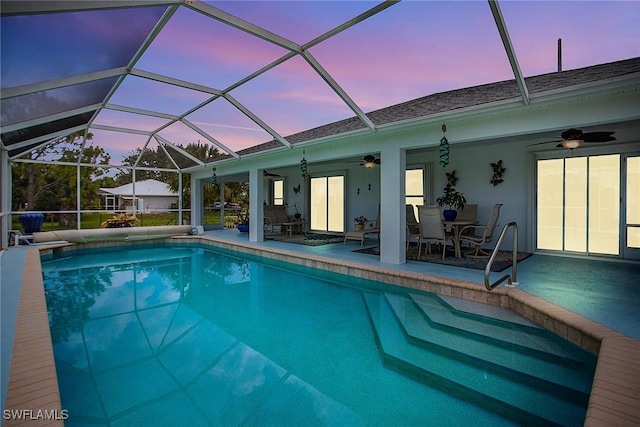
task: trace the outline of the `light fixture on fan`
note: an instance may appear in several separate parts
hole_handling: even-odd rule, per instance
[[[571,140],[567,140],[563,141],[562,145],[564,148],[573,149],[577,148],[585,141],[578,139],[569,139]]]
[[[372,160],[365,160],[363,164],[364,167],[368,169],[370,169],[374,167],[375,166],[375,162]]]

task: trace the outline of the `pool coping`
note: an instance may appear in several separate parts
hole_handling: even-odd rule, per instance
[[[351,276],[507,308],[597,356],[598,358],[584,426],[640,425],[640,362],[636,359],[640,351],[640,341],[634,339],[516,288],[499,287],[488,293],[483,284],[461,280],[397,270],[380,266],[364,264],[308,254],[303,254],[278,248],[257,247],[249,243],[231,242],[209,236],[177,236],[162,241],[185,244],[201,244]],[[31,419],[15,420],[4,420],[5,426],[24,425],[63,426],[64,413],[61,404],[45,299],[40,256],[75,250],[77,245],[76,244],[27,249],[19,305],[5,408],[31,411]],[[88,249],[119,245],[123,242],[101,242],[82,245]],[[44,414],[49,418],[54,415],[56,419],[32,418],[43,413],[37,411],[50,411]],[[139,240],[128,245],[149,244]]]

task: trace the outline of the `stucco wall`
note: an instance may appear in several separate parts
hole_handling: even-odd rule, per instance
[[[451,146],[451,161],[447,168],[448,171],[455,170],[458,178],[456,189],[464,194],[468,203],[478,203],[477,217],[480,224],[486,224],[489,218],[491,206],[497,203],[502,203],[498,225],[495,236],[496,240],[503,226],[513,220],[518,224],[519,232],[519,250],[526,250],[528,237],[525,231],[528,216],[527,195],[531,189],[527,187],[535,183],[527,183],[527,155],[524,149],[513,144],[493,144],[478,146]],[[503,182],[495,186],[490,183],[493,172],[491,164],[500,160],[503,162],[503,166],[506,170],[503,175]],[[434,170],[434,185],[437,198],[446,184],[446,178],[440,166],[436,163]],[[504,248],[512,249],[512,240],[510,233],[504,243]]]

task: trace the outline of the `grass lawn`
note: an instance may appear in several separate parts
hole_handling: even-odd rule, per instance
[[[174,225],[178,224],[178,212],[168,212],[164,213],[137,213],[138,221],[137,226],[153,226]],[[107,212],[85,213],[81,214],[81,229],[93,229],[100,228],[101,223],[107,219],[111,218],[113,214]],[[41,231],[52,231],[66,229],[77,229],[75,222],[69,224],[60,224],[60,215],[56,214],[47,214]],[[215,224],[220,223],[220,215],[207,212],[204,219],[204,224]],[[19,230],[24,233],[24,230],[19,221],[19,214],[12,215],[12,229]],[[69,213],[66,218],[76,218],[75,213]]]

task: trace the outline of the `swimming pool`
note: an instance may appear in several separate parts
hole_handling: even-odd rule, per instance
[[[593,374],[594,358],[529,324],[500,322],[449,307],[454,301],[441,301],[428,294],[350,278],[347,286],[339,285],[340,276],[297,268],[295,272],[276,262],[263,263],[199,247],[180,246],[96,251],[42,262],[62,404],[71,417],[66,424],[117,425],[440,425],[444,424],[515,425],[525,416],[497,402],[508,395],[529,392],[524,398],[532,407],[548,402],[540,397],[541,389],[559,389],[558,406],[573,411],[569,418],[555,418],[557,423],[581,425],[586,411],[586,399],[563,395],[586,394]],[[559,385],[546,378],[538,378],[532,373],[539,370],[572,377]],[[443,329],[448,315],[459,318],[456,324],[447,323],[448,335],[426,336],[433,329]],[[479,341],[473,338],[480,321],[481,329],[496,331]],[[506,395],[488,398],[480,393],[498,386]],[[450,347],[453,340],[473,351],[457,354]],[[523,387],[512,389],[515,376],[527,378]],[[500,349],[500,361],[492,361],[489,346]],[[429,328],[419,321],[421,315],[437,326]],[[456,388],[456,374],[469,383]],[[519,374],[518,365],[527,365],[529,370]]]

